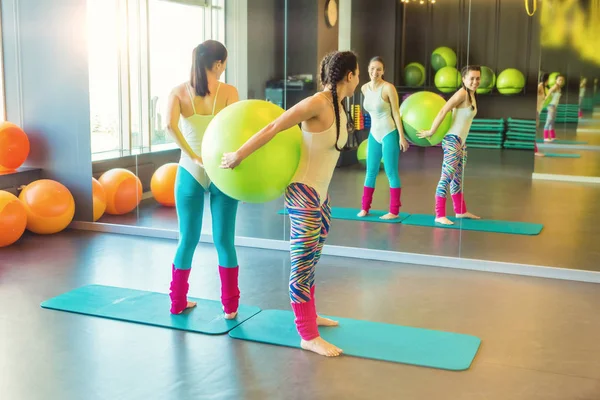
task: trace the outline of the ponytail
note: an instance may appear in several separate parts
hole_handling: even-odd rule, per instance
[[[208,40],[197,46],[193,51],[192,60],[192,65],[190,77],[190,83],[196,95],[202,97],[210,95],[208,85],[207,70],[211,70],[215,62],[225,62],[227,58],[227,50],[223,44],[217,41],[212,40]]]

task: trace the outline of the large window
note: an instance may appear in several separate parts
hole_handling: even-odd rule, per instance
[[[94,160],[104,159],[161,150],[175,147],[165,129],[167,96],[173,87],[189,79],[193,48],[206,39],[214,39],[224,42],[225,20],[223,0],[88,0],[90,96],[92,151]]]

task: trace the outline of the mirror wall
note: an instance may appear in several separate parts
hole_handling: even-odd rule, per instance
[[[178,230],[176,208],[158,202],[151,183],[159,168],[179,161],[180,152],[166,130],[166,99],[171,88],[189,78],[192,48],[210,37],[223,42],[229,50],[227,69],[221,80],[236,86],[241,99],[264,99],[287,109],[320,90],[317,68],[322,57],[331,50],[354,50],[359,57],[360,83],[353,96],[344,103],[355,129],[341,155],[329,188],[334,214],[327,244],[366,251],[384,250],[401,256],[411,254],[567,268],[593,268],[584,252],[566,251],[563,222],[575,206],[563,207],[572,192],[563,188],[558,194],[551,183],[537,179],[541,175],[593,169],[600,142],[596,142],[593,109],[597,102],[598,44],[591,40],[598,9],[581,1],[576,12],[560,8],[574,3],[560,0],[530,1],[526,8],[521,0],[444,0],[430,1],[364,0],[268,0],[236,1],[120,0],[111,1],[87,0],[94,16],[104,12],[104,23],[90,22],[90,60],[103,60],[90,65],[93,173],[96,178],[113,168],[125,168],[141,179],[141,194],[132,183],[133,210],[119,215],[104,214],[97,222],[114,226],[151,228],[175,235]],[[367,175],[368,151],[360,147],[369,141],[371,115],[365,110],[363,86],[370,87],[369,60],[378,56],[384,61],[383,79],[394,86],[401,105],[412,95],[427,91],[448,101],[462,82],[455,74],[468,64],[481,66],[476,113],[462,154],[460,179],[448,186],[447,217],[454,217],[452,194],[463,193],[467,210],[482,221],[457,221],[452,229],[434,224],[435,196],[442,171],[443,149],[438,140],[434,146],[407,134],[411,147],[398,156],[398,176],[401,183],[401,213],[398,221],[383,221],[376,217],[389,211],[391,192],[384,161],[375,175],[375,189],[371,206],[373,220],[353,218],[361,209]],[[237,237],[289,241],[289,219],[283,215],[283,197],[268,203],[238,205]],[[539,79],[545,72],[559,72],[565,76],[555,126],[555,142],[544,142],[543,131],[548,111],[541,112],[539,127],[536,123]],[[203,233],[210,234],[212,226],[209,197],[205,202]],[[533,156],[537,141],[538,153],[576,153],[583,156],[579,158]],[[593,199],[595,188],[577,187],[585,198]],[[588,31],[573,30],[575,21],[581,21]],[[570,231],[586,229],[577,218]],[[584,117],[571,116],[581,108]],[[589,210],[581,206],[580,219]],[[561,45],[552,44],[560,37]]]

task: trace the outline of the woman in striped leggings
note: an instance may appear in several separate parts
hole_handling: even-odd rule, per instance
[[[322,248],[329,232],[331,211],[329,203],[328,188],[341,151],[348,138],[346,113],[341,109],[343,99],[352,95],[359,82],[359,71],[356,54],[347,51],[330,53],[322,59],[320,77],[324,90],[300,102],[251,138],[236,152],[223,154],[222,168],[234,168],[248,156],[271,140],[277,134],[301,123],[302,127],[303,141],[299,166],[285,193],[285,204],[291,220],[291,271],[289,285],[289,293],[297,330],[300,336],[302,348],[326,356],[337,356],[343,353],[341,349],[327,342],[320,337],[318,326],[335,326],[338,322],[317,316],[315,300],[315,268],[320,257]]]
[[[452,123],[442,142],[443,153],[442,174],[436,190],[435,203],[435,222],[451,226],[453,222],[446,217],[446,203],[447,193],[449,187],[453,202],[456,218],[463,218],[480,219],[467,211],[466,204],[464,199],[462,181],[467,158],[466,141],[473,119],[477,112],[477,104],[475,94],[480,82],[480,66],[466,66],[461,70],[462,80],[462,86],[448,101],[435,118],[431,129],[416,135],[421,138],[426,138],[432,136],[438,128],[448,112],[453,111]]]

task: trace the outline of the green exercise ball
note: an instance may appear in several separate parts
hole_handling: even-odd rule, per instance
[[[525,85],[525,78],[522,72],[517,69],[513,68],[509,68],[502,71],[497,77],[496,86],[500,94],[516,94],[522,91]]]
[[[428,91],[421,91],[412,94],[403,101],[400,107],[400,113],[404,131],[408,139],[417,146],[428,147],[436,145],[440,143],[452,124],[452,114],[448,113],[433,136],[426,139],[417,138],[417,133],[422,131],[431,129],[434,120],[446,103],[445,99],[441,96],[435,93]]]
[[[491,92],[496,83],[496,76],[493,70],[485,66],[481,66],[481,78],[480,85],[476,92],[479,94],[486,94]]]
[[[442,67],[435,75],[434,81],[437,89],[444,93],[449,93],[455,91],[460,87],[461,83],[461,77],[460,73],[456,68],[452,67]]]
[[[297,125],[276,135],[273,139],[244,160],[235,169],[224,169],[220,168],[223,153],[235,151],[255,134],[285,112],[281,107],[264,100],[245,100],[234,103],[220,111],[208,125],[202,143],[202,157],[206,173],[217,188],[233,199],[250,203],[262,203],[272,201],[283,195],[299,165],[302,143],[302,132]]]
[[[407,86],[412,87],[418,87],[423,85],[425,81],[426,77],[425,70],[424,66],[421,64],[416,62],[412,62],[405,67],[404,72],[404,79]]]
[[[363,141],[362,141],[359,146],[357,150],[357,157],[358,161],[361,165],[366,167],[367,158],[368,152],[368,139],[367,139]],[[382,157],[380,164],[380,168],[383,167],[383,159]]]
[[[443,46],[437,48],[432,52],[431,59],[431,63],[433,70],[437,71],[444,67],[456,67],[457,61],[457,56],[453,49]]]

